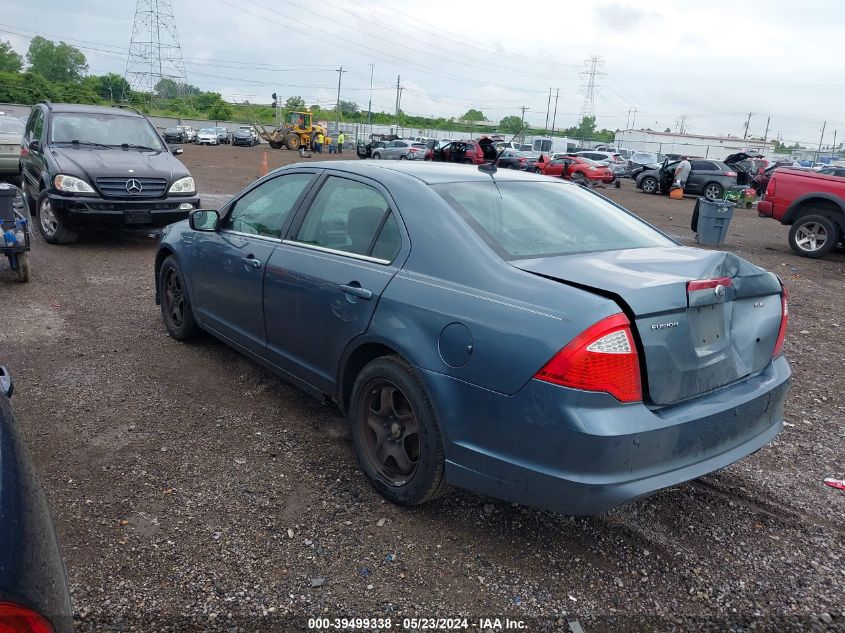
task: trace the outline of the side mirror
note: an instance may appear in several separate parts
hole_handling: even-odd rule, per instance
[[[41,147],[41,145],[40,140],[36,139],[32,139],[28,144],[28,148],[33,151],[40,151]]]
[[[14,385],[11,376],[7,367],[0,365],[0,392],[8,398],[11,397],[14,389]]]
[[[172,146],[171,145],[170,150],[173,155],[178,155],[182,154],[184,150],[182,146]]]
[[[188,217],[190,226],[192,230],[199,231],[212,232],[216,230],[219,220],[219,213],[215,210],[205,210],[199,209],[191,212]]]

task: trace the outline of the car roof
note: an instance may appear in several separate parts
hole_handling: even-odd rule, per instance
[[[59,103],[61,104],[50,104],[49,108],[52,113],[79,113],[102,114],[107,114],[140,118],[143,116],[131,110],[117,107],[92,105]]]
[[[427,184],[437,184],[459,182],[485,182],[491,179],[490,173],[479,170],[476,166],[426,161],[350,161],[323,161],[311,163],[297,163],[284,167],[280,171],[300,167],[311,167],[338,170],[378,179],[382,176],[399,174],[417,179]],[[494,177],[496,181],[524,181],[549,182],[548,177],[534,173],[505,169],[498,169]]]

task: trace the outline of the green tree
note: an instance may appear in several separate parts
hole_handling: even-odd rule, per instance
[[[203,92],[195,96],[193,100],[196,108],[201,111],[205,111],[214,106],[222,102],[222,98],[220,93],[210,92]]]
[[[210,107],[207,112],[208,118],[211,120],[229,120],[232,116],[232,109],[228,104],[221,102]]]
[[[523,120],[518,116],[512,115],[503,118],[499,124],[499,130],[515,134],[521,130],[523,126]]]
[[[171,99],[176,98],[179,94],[179,84],[171,78],[164,77],[156,83],[154,88],[155,94],[160,97],[166,99]]]
[[[87,81],[91,87],[98,95],[102,99],[116,102],[127,101],[131,101],[131,89],[130,85],[121,75],[114,73],[109,73],[105,75],[88,77]]]
[[[87,71],[88,67],[85,56],[80,50],[63,42],[55,43],[40,36],[36,36],[31,41],[27,54],[27,61],[32,72],[39,74],[49,81],[63,83],[78,82]]]
[[[484,121],[486,118],[484,114],[480,110],[474,109],[470,109],[460,118],[465,121],[472,122]]]
[[[353,116],[359,112],[359,108],[358,104],[354,102],[341,100],[339,105],[342,116]]]
[[[306,106],[305,101],[302,97],[298,96],[292,96],[286,100],[284,105],[284,109],[290,111],[299,111],[304,110]]]
[[[11,46],[10,42],[4,41],[0,41],[0,71],[17,73],[21,71],[23,64],[21,55],[16,52]]]

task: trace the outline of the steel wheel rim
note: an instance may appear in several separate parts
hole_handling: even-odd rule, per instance
[[[716,200],[719,196],[719,187],[715,185],[709,185],[705,190],[705,197],[709,200]]]
[[[647,193],[653,193],[656,188],[656,183],[652,178],[647,178],[642,182],[641,186],[643,190]]]
[[[360,426],[363,448],[363,455],[372,471],[382,480],[391,486],[402,486],[414,477],[419,465],[420,447],[419,426],[416,415],[407,397],[395,383],[382,377],[369,382],[359,405],[357,422]]]
[[[47,198],[42,203],[39,212],[39,218],[40,224],[45,234],[51,237],[54,236],[58,228],[58,221],[52,209],[52,205]]]
[[[166,313],[174,326],[178,329],[182,325],[184,318],[185,299],[181,281],[175,269],[171,268],[167,272],[165,279],[164,305]]]
[[[817,222],[812,222],[800,226],[796,232],[795,241],[799,248],[806,252],[814,252],[822,248],[828,239],[827,230],[823,225]]]

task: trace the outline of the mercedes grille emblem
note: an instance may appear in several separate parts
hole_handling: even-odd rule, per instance
[[[126,190],[128,193],[135,194],[142,192],[142,186],[140,182],[136,179],[129,179],[126,184]]]
[[[726,289],[724,285],[719,284],[715,287],[714,292],[717,298],[717,299],[721,300],[725,298],[726,293]]]

